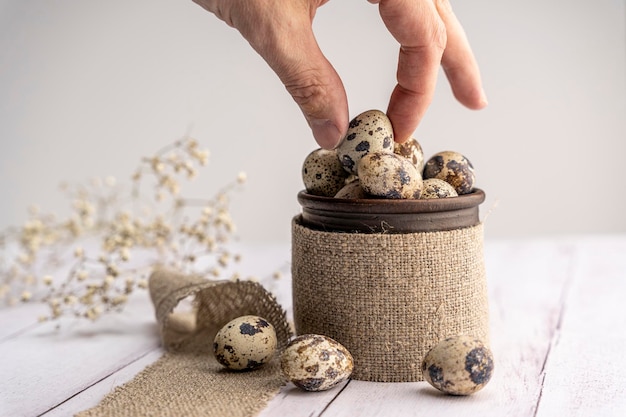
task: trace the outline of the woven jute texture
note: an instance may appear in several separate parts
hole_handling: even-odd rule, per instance
[[[301,225],[297,216],[292,222],[292,270],[294,317],[297,334],[314,333],[327,335],[342,343],[352,354],[355,360],[354,379],[387,382],[422,381],[421,362],[426,352],[442,338],[460,334],[472,335],[487,342],[489,334],[487,289],[483,253],[483,224],[451,231],[393,234],[337,233],[313,230]]]
[[[104,398],[98,406],[77,414],[82,417],[194,416],[245,417],[256,415],[277,392],[284,383],[276,355],[272,362],[254,371],[244,372],[227,371],[218,364],[212,353],[212,343],[216,331],[229,321],[239,316],[251,314],[263,317],[274,325],[277,335],[279,352],[285,348],[291,335],[284,311],[269,292],[258,283],[247,281],[210,281],[200,276],[180,274],[172,271],[158,270],[150,277],[149,288],[166,353],[155,363],[145,369],[131,381],[117,388]],[[195,296],[194,313],[171,313],[181,300],[191,296]]]

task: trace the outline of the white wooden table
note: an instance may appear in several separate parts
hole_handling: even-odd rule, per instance
[[[490,296],[492,347],[495,358],[495,374],[485,389],[470,397],[453,397],[441,395],[426,383],[376,383],[352,381],[323,393],[305,393],[288,384],[269,404],[261,416],[489,416],[626,416],[626,236],[588,236],[566,238],[486,241],[485,250]],[[145,292],[131,302],[124,314],[107,316],[96,323],[67,322],[58,330],[50,323],[35,323],[36,318],[45,308],[37,305],[24,305],[0,311],[0,416],[66,416],[93,406],[114,387],[126,381],[162,355],[151,305]],[[286,307],[290,304],[289,248],[279,246],[247,251],[240,269],[243,275],[268,276],[264,283]],[[277,268],[287,272],[280,280],[270,276]]]

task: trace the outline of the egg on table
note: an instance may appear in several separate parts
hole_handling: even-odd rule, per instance
[[[425,380],[438,390],[451,395],[468,395],[476,392],[483,388],[490,380],[494,369],[493,355],[489,349],[479,340],[466,335],[461,335],[444,339],[429,350],[422,361],[422,369]]]
[[[399,155],[392,153],[376,152],[365,155],[359,162],[358,171],[359,182],[366,193],[379,197],[398,199],[415,199],[420,198],[422,187],[422,179],[420,174],[414,165],[405,158]]]
[[[474,186],[475,180],[475,175],[473,166],[467,158],[458,152],[450,151],[443,151],[432,156],[425,164],[423,172],[423,179],[436,178],[446,181],[454,187],[458,195],[466,194],[471,192]]]
[[[423,180],[423,185],[422,192],[420,198],[423,199],[431,199],[453,197],[459,196],[452,185],[440,179],[436,178],[431,178]]]
[[[344,169],[338,158],[336,151],[319,148],[308,154],[303,163],[302,170],[302,177],[306,190],[309,194],[332,197],[342,188],[349,175]]]
[[[339,160],[346,171],[352,174],[356,174],[358,164],[361,158],[369,153],[384,151],[391,153],[394,151],[394,143],[393,128],[389,119],[384,112],[377,110],[369,110],[360,114],[350,121],[347,133],[339,144],[336,149]]]
[[[235,318],[219,330],[214,339],[214,354],[219,363],[229,369],[236,370],[249,370],[254,369],[270,361],[276,351],[277,339],[274,327],[264,318],[252,315]]]
[[[299,336],[292,340],[281,356],[281,369],[284,376],[298,387],[306,391],[323,391],[333,387],[349,378],[353,369],[353,358],[345,347],[333,339],[322,335],[307,334]]]

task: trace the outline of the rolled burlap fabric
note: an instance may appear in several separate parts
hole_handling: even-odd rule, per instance
[[[448,203],[440,201],[434,203],[412,201],[407,211],[398,203],[391,209],[385,208],[385,201],[351,201],[349,208],[336,208],[343,203],[316,197],[300,197],[303,214],[294,218],[292,224],[292,279],[295,328],[298,334],[311,333],[323,334],[339,341],[352,353],[355,363],[352,379],[387,382],[402,382],[422,380],[421,362],[428,350],[443,338],[460,334],[471,335],[487,342],[489,337],[487,288],[483,254],[483,226],[478,220],[478,204],[484,200],[484,195],[464,200],[450,199]],[[341,231],[326,230],[337,226]],[[461,215],[455,216],[454,211],[462,210]]]
[[[280,370],[278,357],[289,341],[291,333],[284,311],[272,295],[259,284],[251,281],[213,281],[198,275],[188,275],[169,270],[159,269],[152,274],[149,281],[150,294],[166,352],[159,360],[142,371],[131,381],[113,390],[95,407],[79,413],[78,417],[100,417],[177,416],[200,417],[215,416],[250,417],[257,414],[278,391],[285,382]],[[271,362],[252,372],[238,372],[225,370],[213,357],[212,347],[214,335],[225,324],[234,318],[250,314],[263,317],[274,325],[278,341],[278,352]],[[174,312],[175,308],[183,298],[194,296],[194,309],[190,312]]]

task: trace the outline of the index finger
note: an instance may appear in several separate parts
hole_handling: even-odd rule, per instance
[[[432,101],[435,89],[439,68],[447,42],[446,29],[432,0],[380,0],[379,5],[379,12],[387,28],[400,45],[397,74],[397,84],[392,93],[386,115],[391,119],[394,129],[394,135],[397,142],[404,142],[412,135]]]

